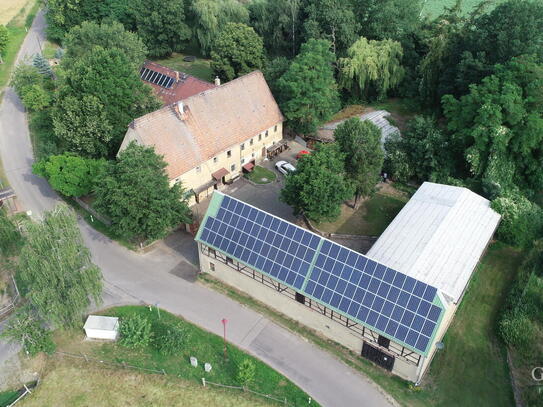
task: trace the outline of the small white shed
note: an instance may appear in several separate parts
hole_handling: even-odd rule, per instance
[[[92,339],[97,339],[116,340],[118,336],[119,332],[119,317],[109,317],[103,316],[89,315],[85,323],[84,328],[87,338]]]

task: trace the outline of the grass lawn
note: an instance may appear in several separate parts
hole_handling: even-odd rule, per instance
[[[252,172],[243,175],[248,179],[255,183],[260,184],[266,184],[275,181],[276,177],[275,173],[267,169],[260,166],[255,166]]]
[[[364,202],[356,210],[344,204],[341,209],[341,216],[334,222],[325,222],[315,225],[320,231],[331,233],[349,234],[358,235],[377,236],[381,234],[404,206],[408,199],[405,197],[393,196],[379,192]]]
[[[175,53],[165,59],[156,60],[155,62],[181,72],[184,72],[206,81],[212,82],[214,77],[213,72],[210,66],[210,60],[198,57],[194,62],[187,62],[182,60],[187,54]]]
[[[199,406],[262,407],[275,405],[255,396],[249,395],[240,391],[236,392],[209,386],[204,387],[195,383],[175,377],[140,373],[133,370],[126,370],[105,368],[92,363],[85,363],[74,359],[57,357],[49,359],[46,373],[42,376],[42,381],[36,390],[20,402],[20,406],[59,406],[74,407],[101,406],[105,407],[114,406]]]
[[[456,0],[425,0],[422,12],[423,15],[431,17],[436,17],[442,13],[446,7],[451,7],[455,5]],[[472,11],[476,6],[482,2],[482,0],[463,0],[462,5],[463,12],[467,14]],[[498,4],[506,0],[496,0],[488,6],[488,12],[492,9]]]
[[[59,350],[76,353],[81,352],[100,359],[115,362],[125,362],[132,365],[160,370],[163,369],[173,377],[177,376],[196,384],[201,383],[201,378],[217,383],[235,386],[240,386],[236,378],[238,365],[245,359],[251,359],[256,367],[255,381],[248,387],[252,390],[267,394],[282,400],[286,398],[291,405],[301,406],[307,404],[308,395],[283,376],[262,362],[249,355],[232,345],[228,345],[228,359],[224,362],[223,353],[223,339],[178,318],[160,309],[160,321],[164,323],[180,323],[187,334],[186,345],[185,349],[178,354],[171,356],[165,356],[161,354],[151,346],[140,351],[126,348],[118,344],[112,343],[101,343],[82,341],[82,336],[79,332],[74,334],[60,333],[56,338]],[[153,324],[158,321],[159,316],[156,307],[151,311],[146,307],[128,306],[107,310],[103,314],[124,317],[136,314],[149,318]],[[199,368],[193,368],[189,362],[189,356],[195,356],[199,361]],[[204,362],[211,363],[213,368],[210,373],[205,373],[203,369]],[[233,394],[238,394],[240,390],[232,390]]]
[[[51,59],[55,58],[55,54],[56,50],[60,47],[56,44],[49,41],[45,41],[43,48],[43,56],[47,59]]]
[[[37,11],[40,3],[34,0],[24,2],[20,0],[8,0],[6,4],[3,3],[7,0],[1,0],[0,3],[0,16],[4,16],[2,10],[4,6],[15,5],[17,2],[17,7],[20,7],[16,16],[6,25],[9,35],[9,39],[7,47],[2,56],[4,63],[0,65],[0,89],[4,87],[8,82],[17,54],[24,39],[27,33],[25,28],[30,26]]]
[[[430,406],[510,406],[514,404],[504,346],[498,341],[495,330],[496,318],[504,299],[522,261],[522,253],[499,242],[491,245],[474,275],[462,302],[450,327],[444,338],[445,348],[435,358],[421,386],[416,390],[407,382],[384,371],[338,344],[326,339],[296,322],[270,309],[263,304],[207,275],[200,275],[200,281],[228,295],[232,298],[264,314],[289,329],[302,335],[319,346],[335,355],[349,365],[365,374],[393,397],[400,405],[425,407]]]

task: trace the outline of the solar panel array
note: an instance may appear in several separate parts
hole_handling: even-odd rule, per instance
[[[171,88],[174,82],[174,78],[170,77],[166,75],[150,69],[142,67],[140,71],[140,78],[145,81],[158,85],[165,88]]]
[[[311,272],[305,291],[309,295],[384,333],[421,351],[425,351],[439,319],[441,308],[433,304],[437,289],[413,278],[389,268],[366,257],[325,239],[320,250],[314,267]]]
[[[242,261],[250,267],[262,272],[331,308],[338,310],[353,319],[381,332],[392,339],[406,344],[417,350],[425,352],[442,312],[442,307],[432,304],[437,292],[436,288],[389,268],[362,255],[230,197],[222,195],[223,199],[216,216],[208,216],[198,240]]]
[[[200,238],[205,242],[253,267],[298,290],[301,289],[316,253],[320,240],[318,236],[227,196],[225,196],[216,217],[208,217]]]

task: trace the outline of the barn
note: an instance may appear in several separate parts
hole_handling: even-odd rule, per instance
[[[197,235],[201,270],[250,295],[271,307],[370,360],[385,369],[407,380],[418,383],[427,370],[439,343],[447,329],[478,262],[492,237],[501,217],[491,209],[488,201],[465,188],[429,183],[424,183],[405,206],[366,255],[357,252],[219,192],[215,192]]]

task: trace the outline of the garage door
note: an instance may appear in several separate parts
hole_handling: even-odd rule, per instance
[[[387,354],[375,347],[371,345],[364,341],[362,349],[362,356],[373,362],[378,365],[390,371],[392,371],[394,364],[395,358]]]

